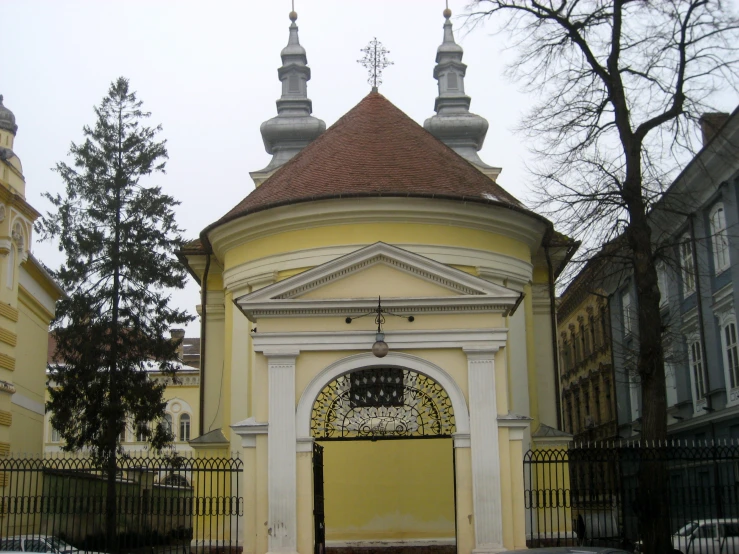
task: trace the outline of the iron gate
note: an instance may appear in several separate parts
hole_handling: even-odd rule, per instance
[[[324,448],[319,444],[314,442],[313,449],[314,505],[313,513],[314,517],[314,531],[315,537],[314,554],[324,554],[325,550],[325,524],[324,501],[323,459],[323,454]]]

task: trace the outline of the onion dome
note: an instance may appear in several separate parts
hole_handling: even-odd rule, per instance
[[[0,95],[0,129],[2,129],[10,132],[14,135],[16,134],[18,127],[16,123],[15,115],[8,109],[3,105],[3,95]]]
[[[258,186],[273,171],[284,164],[325,131],[326,126],[323,121],[312,116],[312,103],[307,94],[307,82],[312,75],[307,63],[306,51],[299,43],[297,20],[297,13],[293,11],[290,15],[291,22],[288,43],[281,53],[282,65],[278,70],[278,76],[282,84],[282,96],[276,103],[278,115],[264,122],[260,128],[266,152],[274,156],[269,164],[262,170],[251,174]]]
[[[482,147],[488,128],[488,123],[486,119],[469,111],[471,98],[465,94],[464,81],[467,66],[462,62],[463,48],[455,42],[451,20],[451,11],[447,7],[444,11],[444,40],[437,50],[434,78],[438,81],[438,93],[434,109],[438,113],[425,121],[424,128],[468,161],[472,163],[493,179],[499,174],[500,169],[489,166],[480,159],[478,152]]]

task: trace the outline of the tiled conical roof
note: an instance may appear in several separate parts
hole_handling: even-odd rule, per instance
[[[278,206],[329,198],[387,196],[453,199],[502,204],[521,209],[521,203],[471,164],[424,129],[379,93],[373,91],[313,142],[287,163],[224,216],[206,230],[247,214]]]

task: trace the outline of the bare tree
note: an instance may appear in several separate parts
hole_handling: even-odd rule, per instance
[[[642,437],[649,439],[667,439],[665,376],[655,246],[647,215],[652,205],[657,201],[697,137],[694,122],[709,108],[715,92],[737,83],[739,19],[722,0],[475,0],[470,7],[473,22],[490,18],[511,34],[518,59],[509,69],[511,76],[541,98],[521,124],[536,140],[538,188],[556,222],[567,232],[595,247],[624,233],[637,294],[639,335],[636,366],[643,393]],[[654,554],[670,552],[669,529],[647,524],[644,535],[645,551]],[[650,498],[644,510],[666,524],[660,498]],[[662,490],[664,477],[646,475],[644,483]]]

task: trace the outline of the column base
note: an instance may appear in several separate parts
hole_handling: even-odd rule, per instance
[[[495,554],[508,551],[507,549],[502,547],[493,546],[485,547],[479,547],[472,550],[472,554]]]

